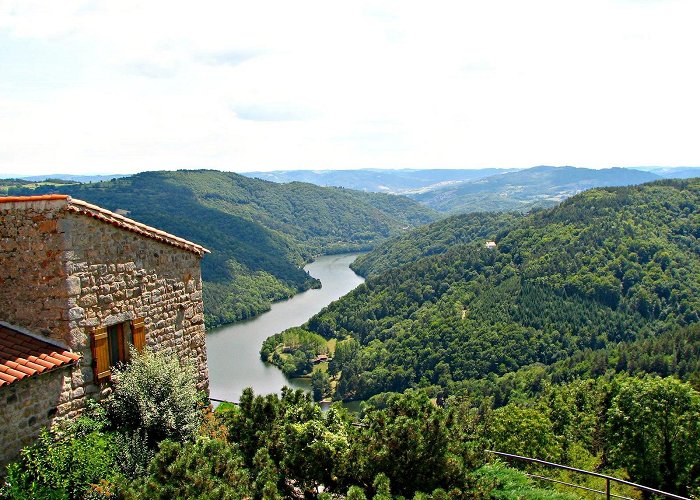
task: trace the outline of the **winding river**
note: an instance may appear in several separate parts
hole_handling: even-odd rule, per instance
[[[301,325],[328,304],[346,294],[364,281],[348,267],[359,254],[354,253],[319,257],[304,268],[314,277],[321,281],[322,288],[309,290],[299,294],[286,301],[273,304],[271,310],[249,320],[217,328],[209,331],[206,338],[211,398],[237,402],[244,388],[251,386],[256,394],[279,393],[282,387],[286,385],[297,388],[309,389],[309,379],[287,379],[279,369],[260,360],[259,351],[263,341],[269,336],[291,327]]]

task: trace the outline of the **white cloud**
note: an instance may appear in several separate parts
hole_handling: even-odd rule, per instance
[[[696,146],[700,70],[694,62],[700,34],[695,28],[700,6],[695,0],[644,1],[592,0],[585,2],[555,0],[439,1],[435,2],[399,1],[336,2],[332,1],[190,2],[85,1],[35,2],[10,0],[0,4],[0,65],[11,66],[0,83],[0,173],[60,171],[129,172],[146,169],[201,167],[239,170],[290,168],[527,166],[539,164],[572,164],[584,166],[700,164],[700,153]]]

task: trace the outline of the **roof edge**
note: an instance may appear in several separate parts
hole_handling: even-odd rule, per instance
[[[55,194],[49,195],[20,196],[0,196],[0,203],[23,202],[48,201],[64,200],[68,201],[71,197],[69,195]]]
[[[59,348],[72,352],[72,349],[66,344],[58,340],[42,335],[33,332],[22,327],[5,322],[0,320],[0,326],[4,327],[35,339],[52,345]]]
[[[64,201],[60,206],[66,210],[88,216],[123,229],[194,253],[201,257],[211,252],[203,246],[137,221],[123,216],[106,209],[79,199],[63,194],[52,194],[48,195],[26,196],[0,196],[0,204]]]
[[[201,257],[211,251],[202,246],[182,238],[123,216],[98,206],[76,198],[68,197],[68,210],[95,218],[102,221],[132,232],[148,237],[197,254]]]

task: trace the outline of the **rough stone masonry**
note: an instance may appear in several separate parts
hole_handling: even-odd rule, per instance
[[[0,390],[0,465],[15,456],[19,449],[33,441],[42,428],[80,415],[87,397],[102,398],[108,387],[95,383],[89,334],[94,328],[145,318],[146,344],[156,350],[164,350],[194,364],[197,372],[199,390],[208,391],[208,382],[200,262],[207,250],[200,246],[87,203],[61,195],[31,197],[0,198],[0,320],[61,342],[83,357],[76,366],[19,381]]]

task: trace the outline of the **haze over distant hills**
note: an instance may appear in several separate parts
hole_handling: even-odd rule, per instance
[[[547,207],[555,205],[565,199],[591,188],[634,185],[661,179],[662,177],[652,172],[645,172],[633,169],[614,168],[598,170],[572,167],[553,167],[541,166],[528,169],[494,175],[484,178],[451,185],[408,196],[430,207],[443,212],[458,213],[481,211],[526,211],[536,207]]]
[[[517,170],[515,169],[485,168],[487,169],[401,169],[395,170],[387,169],[309,170],[283,170],[267,172],[249,172],[242,175],[280,183],[299,181],[325,186],[331,186],[342,187],[359,190],[395,194],[403,194],[438,188],[446,185],[484,178],[492,175]]]
[[[282,170],[263,172],[243,172],[242,175],[282,183],[296,181],[307,182],[323,186],[335,186],[367,191],[384,192],[394,194],[416,194],[501,174],[527,171],[532,169],[512,168],[453,169],[381,169],[314,170]],[[627,168],[623,171],[631,171],[632,175],[639,171],[651,172],[656,176],[649,179],[656,180],[660,178],[684,178],[700,176],[700,167],[671,167],[649,166],[643,167]],[[600,170],[583,168],[576,168],[576,171],[603,171],[611,169]],[[550,167],[545,168],[570,168],[574,167]],[[546,166],[533,167],[542,168]]]
[[[635,167],[636,170],[648,171],[665,178],[687,178],[700,177],[700,167],[660,167]]]
[[[700,176],[700,167],[653,167],[594,169],[567,166],[563,167],[539,166],[525,169],[496,169],[455,170],[441,169],[417,170],[329,170],[317,171],[299,170],[247,173],[243,175],[279,182],[303,181],[325,186],[341,186],[359,190],[402,194],[441,212],[460,213],[479,211],[527,211],[533,208],[553,206],[567,198],[589,188],[634,185],[666,178],[686,178]]]

